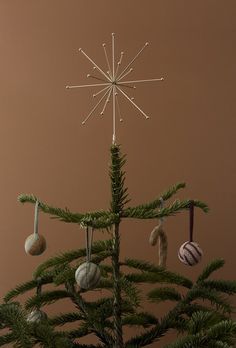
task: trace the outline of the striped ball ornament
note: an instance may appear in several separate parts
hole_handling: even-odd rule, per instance
[[[99,282],[101,277],[101,273],[99,267],[95,264],[91,262],[85,262],[78,267],[75,273],[75,279],[80,288],[85,289],[90,289],[96,287],[96,286]]]
[[[34,310],[31,312],[30,313],[27,318],[27,321],[31,323],[38,323],[42,321],[47,319],[47,315],[46,313],[42,311],[37,309],[38,310]]]
[[[200,262],[201,258],[202,258],[203,252],[202,250],[196,242],[193,242],[187,241],[180,247],[178,255],[179,260],[186,265],[191,266],[193,266]]]

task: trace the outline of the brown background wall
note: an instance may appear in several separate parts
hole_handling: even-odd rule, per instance
[[[205,252],[204,261],[193,269],[188,269],[177,260],[177,249],[187,239],[188,217],[185,213],[169,219],[166,224],[169,240],[169,268],[195,277],[206,263],[214,258],[223,257],[228,262],[220,275],[233,279],[235,275],[235,135],[235,61],[236,1],[188,0],[110,1],[106,0],[92,1],[54,0],[26,1],[0,0],[0,108],[1,112],[0,143],[1,220],[0,247],[1,295],[18,283],[29,279],[36,266],[41,262],[57,252],[84,245],[84,236],[76,226],[63,224],[44,216],[40,216],[40,230],[47,238],[48,248],[43,256],[36,258],[26,256],[24,250],[24,240],[33,230],[33,206],[20,206],[16,199],[19,193],[34,193],[46,202],[79,211],[107,208],[109,204],[109,182],[107,170],[111,140],[111,109],[101,120],[97,115],[83,128],[80,123],[92,106],[91,94],[88,90],[65,91],[65,85],[87,82],[86,76],[92,66],[75,50],[82,46],[101,65],[106,67],[101,44],[110,42],[110,32],[116,32],[118,50],[124,50],[126,63],[147,40],[151,45],[136,64],[132,77],[141,78],[166,77],[165,83],[139,86],[135,94],[136,100],[151,117],[147,123],[125,100],[122,106],[125,121],[118,127],[118,138],[124,152],[128,154],[127,180],[133,204],[150,200],[176,182],[184,180],[188,185],[186,190],[180,194],[180,198],[198,198],[208,202],[211,209],[209,216],[197,211],[195,230],[196,238]],[[139,222],[133,221],[122,224],[122,254],[155,261],[157,250],[148,245],[148,236],[154,225],[152,221]]]

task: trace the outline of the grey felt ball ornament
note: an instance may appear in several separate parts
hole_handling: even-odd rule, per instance
[[[27,316],[27,321],[30,323],[39,323],[47,319],[47,315],[44,311],[37,309],[29,313],[28,318]]]
[[[202,258],[203,252],[202,250],[196,242],[192,242],[188,241],[184,243],[181,246],[179,250],[178,257],[180,261],[186,265],[191,266],[193,266],[200,262],[201,258]]]
[[[46,247],[46,241],[44,237],[38,233],[38,219],[39,203],[37,200],[35,206],[34,225],[34,233],[28,236],[25,242],[25,251],[26,253],[31,255],[34,256],[42,254],[45,251]]]
[[[75,279],[80,288],[88,290],[94,288],[99,282],[101,277],[101,273],[99,267],[95,264],[91,262],[85,262],[78,267],[75,273]]]

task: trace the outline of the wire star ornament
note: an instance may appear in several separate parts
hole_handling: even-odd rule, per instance
[[[102,88],[97,93],[93,94],[94,98],[101,95],[101,97],[97,103],[82,122],[83,126],[88,121],[102,103],[103,101],[103,106],[100,115],[104,115],[105,111],[110,100],[112,100],[112,116],[113,132],[112,143],[116,144],[116,114],[117,112],[121,123],[122,121],[120,105],[118,97],[122,96],[132,104],[146,120],[150,117],[134,102],[134,98],[129,96],[124,89],[136,89],[135,84],[140,83],[163,81],[164,77],[152,79],[132,80],[127,81],[123,79],[133,71],[132,65],[149,44],[147,41],[135,56],[124,69],[120,73],[120,68],[123,60],[124,52],[120,52],[120,57],[117,63],[115,61],[115,34],[112,32],[112,53],[111,66],[109,60],[105,43],[102,44],[108,70],[106,72],[99,67],[80,47],[79,52],[81,53],[92,63],[94,71],[100,73],[99,77],[89,73],[86,77],[101,81],[101,83],[80,85],[70,85],[66,86],[66,89],[70,89],[96,87]]]

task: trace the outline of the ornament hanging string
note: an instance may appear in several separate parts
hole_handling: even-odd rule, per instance
[[[190,216],[189,223],[190,221],[189,230],[190,237],[189,241],[192,242],[193,242],[193,235],[194,219],[194,201],[190,201],[189,212]]]
[[[38,233],[38,224],[39,208],[39,201],[37,200],[35,204],[34,220],[34,235],[35,239],[38,239],[39,238]]]
[[[91,260],[91,252],[93,240],[93,234],[94,230],[92,227],[90,232],[89,227],[86,227],[86,254],[87,262],[90,262]]]
[[[201,260],[203,253],[203,252],[198,243],[194,242],[193,239],[194,218],[194,202],[195,201],[191,200],[188,207],[189,209],[189,240],[181,245],[180,249],[179,250],[178,257],[181,262],[189,266],[193,266],[197,264]]]

